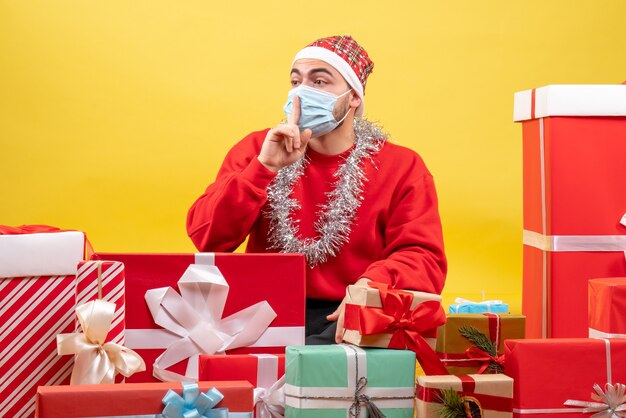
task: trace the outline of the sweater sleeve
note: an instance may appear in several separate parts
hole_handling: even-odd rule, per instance
[[[219,171],[216,179],[196,201],[189,210],[187,218],[187,233],[199,251],[227,252],[235,250],[245,239],[260,215],[260,211],[267,198],[267,188],[277,174],[262,165],[257,159],[258,151],[254,136],[265,135],[265,131],[248,136],[229,151]]]
[[[412,179],[400,191],[399,195],[392,204],[385,232],[385,246],[382,259],[371,264],[361,276],[372,280],[391,284],[395,288],[420,291],[440,294],[444,285],[447,268],[447,263],[444,251],[442,231],[436,192],[432,176],[428,173],[422,173],[420,177]]]

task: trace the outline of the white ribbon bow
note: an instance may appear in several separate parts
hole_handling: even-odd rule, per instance
[[[87,384],[114,383],[115,377],[118,373],[128,377],[136,372],[145,370],[145,364],[141,358],[136,352],[121,345],[110,342],[104,343],[111,326],[115,311],[115,303],[98,300],[93,300],[77,307],[76,311],[83,333],[57,334],[57,349],[59,355],[76,354],[70,385]]]
[[[619,418],[626,417],[626,385],[619,383],[614,385],[607,383],[604,390],[597,383],[593,387],[596,393],[591,393],[591,398],[597,402],[574,400],[567,400],[563,405],[570,406],[585,407],[579,412],[584,413],[595,413],[590,418]]]
[[[171,287],[152,289],[146,292],[145,299],[156,324],[175,334],[178,338],[156,360],[153,367],[153,376],[163,381],[194,381],[197,374],[197,363],[190,361],[185,376],[165,370],[169,367],[186,359],[195,358],[200,354],[214,354],[229,349],[251,345],[260,337],[277,315],[267,301],[260,302],[222,319],[223,310],[228,296],[229,286],[217,266],[191,264],[182,276],[178,283],[180,295]]]
[[[270,387],[268,388],[259,387],[254,389],[254,403],[256,406],[256,418],[284,418],[285,408],[285,396],[284,392],[285,376],[283,376]]]

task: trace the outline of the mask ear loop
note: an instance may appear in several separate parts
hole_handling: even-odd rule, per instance
[[[337,121],[337,125],[341,124],[346,118],[350,112],[353,108],[351,107],[350,106],[348,110],[345,114],[341,119],[342,120]],[[342,94],[336,97],[338,98],[342,97],[354,89],[350,88],[349,90]]]

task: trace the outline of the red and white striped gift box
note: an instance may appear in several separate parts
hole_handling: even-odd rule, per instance
[[[58,356],[56,335],[60,333],[70,333],[75,330],[76,284],[76,263],[84,259],[87,243],[84,233],[77,231],[62,231],[57,228],[43,225],[27,225],[19,227],[0,226],[0,417],[33,417],[35,413],[35,397],[38,386],[65,384],[69,383],[74,361],[74,356]]]
[[[57,356],[56,334],[74,332],[75,284],[75,275],[61,276],[15,277],[0,279],[0,417],[34,417],[37,386],[48,385],[68,384],[73,367],[73,356]]]
[[[93,300],[100,299],[109,302],[115,303],[116,307],[114,319],[111,325],[111,329],[105,341],[122,345],[124,344],[125,316],[125,296],[124,292],[125,284],[125,275],[123,262],[115,261],[97,261],[83,261],[78,263],[78,267],[76,279],[76,305],[78,306]],[[82,332],[77,318],[76,320],[76,332]]]

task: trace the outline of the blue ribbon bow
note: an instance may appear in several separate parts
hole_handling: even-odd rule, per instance
[[[225,396],[214,387],[205,393],[200,392],[198,384],[183,382],[183,393],[182,397],[172,390],[168,390],[162,401],[165,407],[161,415],[165,418],[228,418],[228,408],[214,408]]]

